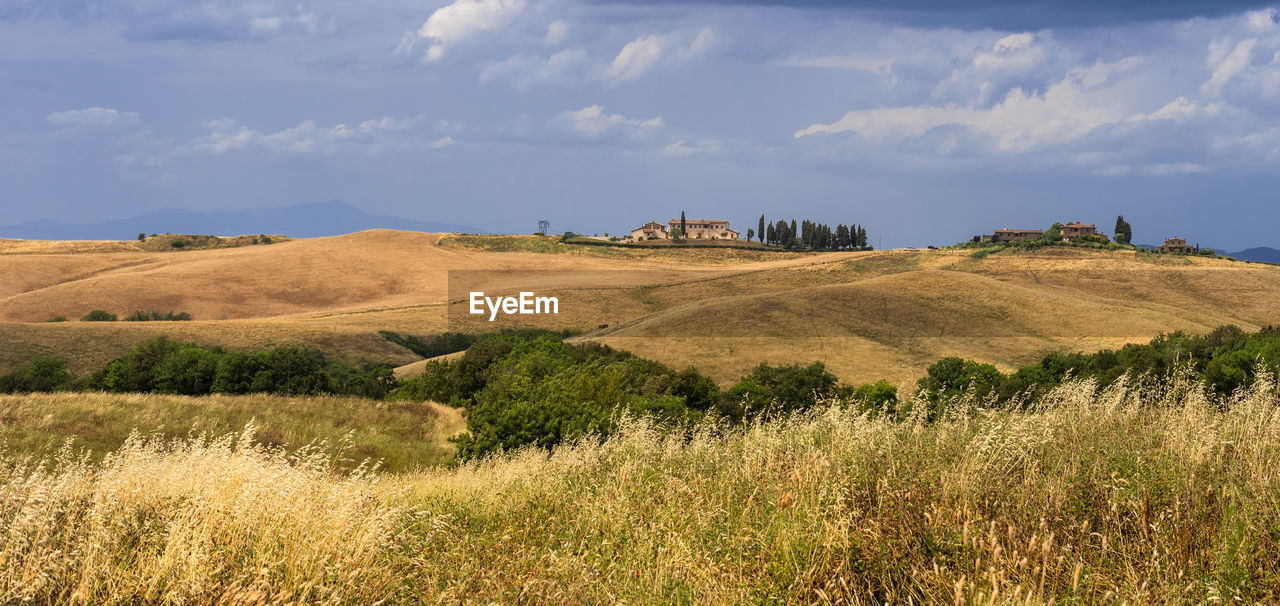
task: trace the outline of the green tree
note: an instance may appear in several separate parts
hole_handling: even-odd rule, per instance
[[[753,228],[748,228],[747,233],[747,239],[749,243],[753,238],[755,234],[755,232]]]
[[[757,233],[763,241],[766,230],[766,223],[764,214],[762,214],[759,219],[759,222],[757,228]]]
[[[687,225],[686,220],[685,213],[682,209],[680,221],[680,237],[684,237],[684,235],[688,233],[687,230]]]
[[[886,380],[882,379],[874,384],[865,384],[858,387],[854,392],[854,399],[869,409],[883,410],[890,414],[895,413],[898,401],[897,388]]]
[[[767,364],[761,364],[728,391],[720,408],[721,414],[729,419],[740,420],[768,414],[783,414],[812,408],[822,401],[849,397],[849,391],[839,386],[837,378],[827,371],[820,361],[806,367],[795,365],[771,366]]]
[[[0,393],[51,392],[64,387],[71,381],[71,376],[65,369],[65,360],[54,358],[35,358],[30,363],[11,372],[0,376]]]
[[[1115,242],[1123,244],[1132,244],[1132,232],[1131,225],[1124,219],[1123,215],[1118,215],[1115,225],[1114,232],[1114,238]]]
[[[1061,232],[1062,224],[1059,222],[1055,222],[1048,230],[1044,231],[1040,239],[1042,242],[1049,243],[1060,243],[1063,237]]]
[[[117,321],[118,316],[104,310],[96,309],[91,311],[83,317],[82,316],[81,321],[94,322]]]

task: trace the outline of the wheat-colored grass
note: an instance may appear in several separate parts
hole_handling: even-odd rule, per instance
[[[952,414],[935,423],[899,422],[836,408],[740,429],[701,428],[691,436],[671,435],[641,421],[628,421],[614,438],[562,446],[550,454],[529,449],[447,469],[392,475],[338,473],[308,455],[291,458],[250,447],[239,437],[163,445],[135,439],[101,464],[85,464],[66,456],[50,467],[6,456],[0,511],[7,533],[0,550],[0,589],[10,601],[117,603],[276,603],[312,601],[343,603],[857,603],[1047,604],[1052,603],[1273,603],[1280,598],[1280,406],[1271,377],[1225,401],[1213,402],[1183,376],[1171,380],[1123,382],[1101,391],[1090,382],[1070,382],[1029,413],[983,410],[982,402],[960,401]]]
[[[198,397],[151,394],[59,393],[49,394],[0,395],[0,444],[11,451],[48,457],[64,448],[87,451],[93,461],[120,447],[134,430],[149,438],[177,439],[200,433],[221,435],[240,430],[251,421],[256,425],[255,442],[269,447],[295,447],[317,442],[344,445],[340,466],[352,467],[367,459],[382,461],[382,468],[396,471],[442,464],[452,459],[456,447],[447,439],[465,431],[465,421],[460,410],[429,402],[381,402],[360,398],[327,396],[215,395]]]

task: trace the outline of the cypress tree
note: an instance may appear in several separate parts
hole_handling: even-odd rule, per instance
[[[762,242],[763,242],[766,229],[765,217],[763,213],[759,219],[758,227],[757,232],[759,235]]]

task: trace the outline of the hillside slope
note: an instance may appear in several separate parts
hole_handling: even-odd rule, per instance
[[[1146,253],[1059,248],[975,257],[967,250],[800,253],[680,250],[638,252],[557,244],[553,238],[453,236],[377,230],[336,237],[295,240],[266,246],[164,253],[122,250],[107,243],[7,243],[0,250],[0,272],[13,278],[0,283],[0,371],[40,354],[69,358],[76,373],[92,370],[144,340],[160,334],[242,350],[287,343],[309,344],[347,361],[377,360],[406,365],[419,358],[377,336],[378,329],[425,336],[447,331],[489,332],[505,327],[534,325],[589,331],[577,339],[601,342],[681,367],[693,365],[727,383],[759,363],[824,361],[846,381],[911,381],[940,356],[959,355],[1013,368],[1054,350],[1093,350],[1144,341],[1169,330],[1203,332],[1227,323],[1250,329],[1280,322],[1280,267]],[[548,317],[513,316],[490,322],[465,313],[467,289],[510,294],[524,289],[561,298],[561,313]],[[44,323],[55,314],[75,319],[95,307],[123,314],[135,309],[190,312],[196,322]]]

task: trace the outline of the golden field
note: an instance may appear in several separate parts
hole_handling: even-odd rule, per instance
[[[7,451],[42,458],[51,457],[64,450],[88,452],[95,460],[122,447],[134,431],[141,431],[148,439],[171,440],[202,434],[223,435],[241,430],[251,422],[255,427],[254,443],[266,447],[295,447],[323,443],[331,447],[343,446],[342,459],[334,463],[343,469],[377,461],[384,470],[400,471],[444,464],[453,458],[455,448],[447,439],[467,430],[462,411],[428,402],[387,402],[335,396],[286,397],[263,394],[240,396],[215,395],[198,397],[150,394],[58,393],[46,394],[0,395],[0,443]]]
[[[847,383],[887,380],[908,385],[939,357],[954,355],[993,363],[1005,371],[1030,362],[1050,351],[1113,348],[1173,330],[1204,332],[1227,323],[1251,329],[1278,322],[1280,267],[1213,259],[1065,248],[974,256],[970,250],[805,253],[731,249],[630,249],[560,244],[556,239],[531,236],[463,236],[377,230],[336,237],[292,240],[265,245],[185,251],[148,251],[129,242],[2,242],[0,255],[0,325],[0,372],[42,354],[67,358],[72,372],[86,374],[157,334],[241,351],[291,343],[310,344],[343,361],[374,360],[409,366],[419,357],[377,336],[378,329],[425,336],[446,331],[490,331],[515,324],[502,318],[493,323],[461,317],[464,299],[449,290],[449,276],[469,276],[468,285],[491,292],[513,293],[522,288],[561,298],[561,315],[540,321],[540,326],[588,331],[576,339],[600,341],[681,368],[692,364],[722,383],[732,382],[756,364],[822,361]],[[122,316],[136,309],[191,312],[195,322],[76,322],[88,310],[101,308]],[[58,314],[72,322],[45,322]]]
[[[96,463],[68,451],[41,461],[11,450],[0,465],[0,594],[6,602],[109,604],[633,603],[642,604],[838,603],[869,604],[1275,603],[1280,597],[1280,407],[1270,376],[1226,402],[1210,402],[1200,390],[1175,376],[1172,381],[1120,382],[1100,392],[1091,382],[1067,383],[1029,412],[983,410],[982,402],[961,401],[939,422],[897,421],[832,407],[794,418],[730,429],[708,426],[675,436],[639,421],[626,421],[615,437],[560,446],[553,451],[523,450],[447,468],[398,473],[341,469],[324,449],[287,450],[259,445],[252,432],[172,441],[134,436]]]

